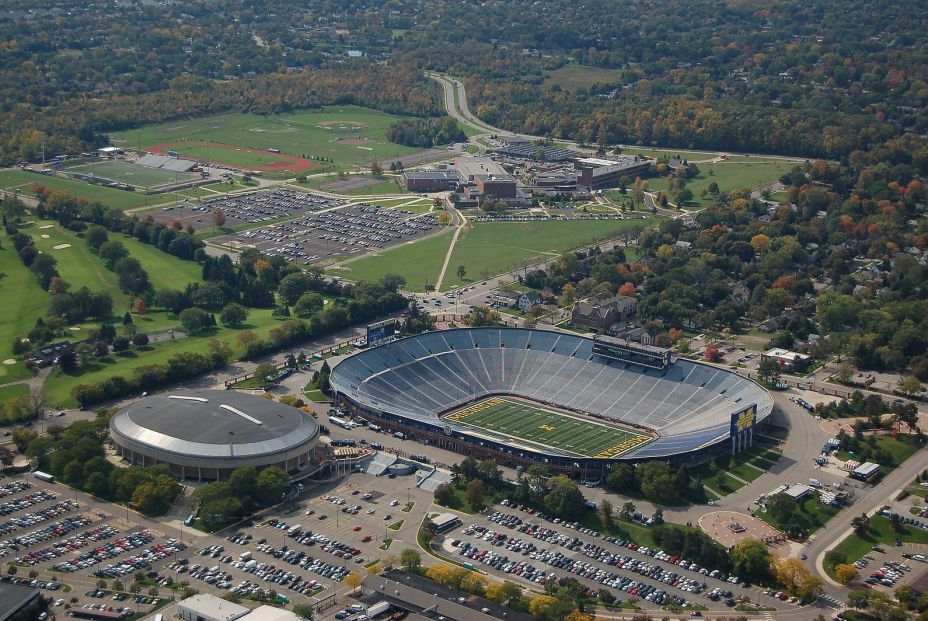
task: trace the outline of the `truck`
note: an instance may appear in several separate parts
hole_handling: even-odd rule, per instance
[[[252,552],[250,551],[246,551],[242,553],[241,552],[239,559],[241,562],[246,563],[252,559]]]
[[[54,476],[50,474],[40,471],[35,471],[34,476],[36,479],[50,483],[54,483]]]
[[[406,435],[404,433],[400,432],[396,432],[392,435],[395,437],[401,440],[405,440],[406,439]]]
[[[371,605],[367,607],[366,613],[369,617],[373,618],[378,615],[388,612],[391,608],[391,604],[386,601],[380,601]]]
[[[329,416],[329,422],[335,425],[344,429],[349,430],[353,429],[356,425],[353,423],[344,419],[332,416]]]

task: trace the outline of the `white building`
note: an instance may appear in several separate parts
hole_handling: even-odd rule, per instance
[[[245,607],[208,594],[198,594],[177,603],[178,617],[184,621],[235,621],[249,614],[249,609]]]

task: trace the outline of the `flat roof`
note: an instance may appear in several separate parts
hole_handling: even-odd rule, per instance
[[[868,475],[873,473],[879,470],[880,465],[872,462],[865,462],[854,469],[853,472],[855,474]]]
[[[439,526],[447,524],[456,520],[460,519],[458,515],[448,512],[437,515],[430,520],[434,525]]]
[[[243,621],[302,621],[302,617],[298,616],[293,612],[272,606],[266,605],[262,605],[248,613],[243,619]]]
[[[485,175],[508,176],[508,174],[502,166],[490,158],[485,156],[469,156],[455,158],[454,165],[457,171],[466,179],[472,176]]]
[[[765,356],[780,358],[786,360],[801,360],[811,358],[808,355],[784,349],[774,348],[764,352]]]
[[[8,583],[0,583],[0,618],[5,619],[10,615],[26,606],[31,600],[39,596],[39,590],[34,588]]]
[[[234,621],[244,616],[249,612],[248,608],[220,598],[210,594],[197,594],[179,602],[177,606],[185,608],[199,614],[224,621]]]
[[[433,179],[442,180],[458,180],[460,177],[459,173],[454,171],[440,170],[429,170],[425,171],[412,171],[403,173],[404,178],[409,179],[424,179],[429,180]]]

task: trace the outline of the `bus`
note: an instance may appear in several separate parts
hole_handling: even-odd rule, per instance
[[[33,474],[36,479],[50,483],[54,483],[54,476],[50,474],[40,471],[35,471]]]

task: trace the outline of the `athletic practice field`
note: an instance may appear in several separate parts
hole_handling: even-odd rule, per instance
[[[498,435],[507,436],[526,443],[558,450],[579,457],[608,459],[617,457],[651,440],[649,436],[629,429],[560,412],[512,399],[493,397],[454,412],[443,418],[457,424]]]
[[[162,169],[149,168],[118,160],[111,160],[92,163],[84,163],[62,169],[66,172],[72,172],[132,185],[141,188],[153,188],[191,181],[201,178],[198,174],[178,173]]]

